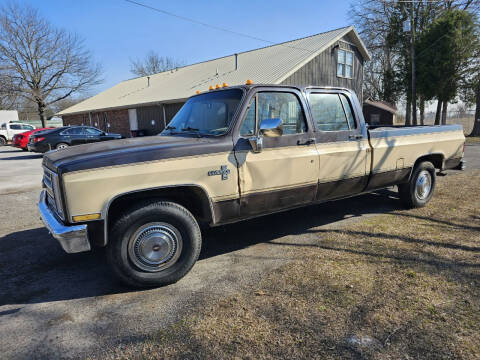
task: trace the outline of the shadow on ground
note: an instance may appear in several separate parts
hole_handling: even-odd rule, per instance
[[[104,249],[99,248],[92,252],[73,254],[66,254],[55,240],[50,236],[45,228],[38,228],[8,234],[0,239],[0,273],[3,280],[0,285],[0,305],[11,304],[37,303],[81,298],[133,291],[120,284],[111,274],[105,259]],[[199,261],[205,261],[217,256],[239,250],[260,243],[266,243],[287,235],[298,235],[300,241],[302,234],[308,233],[309,229],[337,222],[346,218],[357,217],[367,214],[392,211],[398,208],[399,202],[395,200],[396,192],[385,190],[350,199],[302,208],[238,223],[205,230],[203,235],[204,242]]]

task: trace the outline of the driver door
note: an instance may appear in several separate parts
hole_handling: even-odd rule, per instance
[[[238,162],[240,197],[240,217],[247,217],[259,214],[273,212],[278,210],[312,202],[315,196],[317,188],[319,165],[319,157],[313,137],[313,132],[307,121],[304,111],[305,107],[301,93],[293,89],[281,88],[277,90],[269,89],[265,91],[260,90],[251,97],[240,128],[238,140],[235,146],[235,155]],[[263,136],[263,149],[259,152],[254,152],[248,139],[259,132],[259,128],[263,120],[279,118],[283,123],[283,135],[275,137]]]

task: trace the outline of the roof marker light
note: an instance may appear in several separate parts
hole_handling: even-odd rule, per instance
[[[222,85],[224,88],[229,86],[228,85],[226,82],[225,82],[224,81]]]
[[[246,85],[252,85],[253,84],[252,80],[248,79],[246,82]]]
[[[214,90],[214,88],[211,84],[209,87],[209,90]]]
[[[218,85],[217,83],[215,86],[216,89],[219,89],[220,87],[219,83]]]
[[[200,91],[198,90],[197,89],[196,94],[200,94]]]

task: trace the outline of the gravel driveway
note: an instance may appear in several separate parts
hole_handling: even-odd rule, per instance
[[[289,260],[295,252],[287,251],[289,246],[276,243],[302,243],[310,241],[308,230],[342,226],[370,215],[391,211],[399,207],[395,192],[389,190],[341,201],[304,208],[249,221],[208,230],[204,234],[204,245],[200,259],[191,272],[176,284],[161,288],[138,291],[121,286],[111,275],[105,263],[102,248],[90,253],[66,254],[43,227],[36,209],[41,173],[41,157],[4,147],[0,151],[0,276],[0,341],[1,357],[10,359],[39,358],[76,358],[99,352],[114,344],[139,341],[157,328],[170,324],[194,306],[200,306],[246,286],[254,286],[259,277]],[[480,169],[480,145],[469,145],[466,149],[467,167]],[[11,167],[29,170],[20,171]]]

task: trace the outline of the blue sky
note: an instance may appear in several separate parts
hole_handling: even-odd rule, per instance
[[[85,40],[85,46],[93,53],[95,60],[101,63],[104,69],[104,83],[91,91],[94,94],[133,76],[130,72],[130,59],[142,58],[151,49],[162,55],[174,57],[188,64],[206,60],[268,45],[267,43],[222,32],[165,15],[119,0],[19,0],[39,9],[41,14],[48,19],[56,26],[78,34]],[[145,4],[207,23],[276,42],[281,42],[345,26],[350,25],[349,12],[350,0],[314,0],[236,1],[232,0],[216,1],[182,1],[136,0]]]

